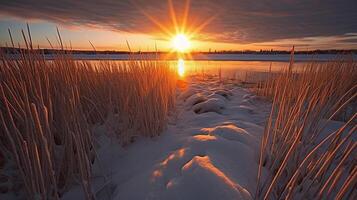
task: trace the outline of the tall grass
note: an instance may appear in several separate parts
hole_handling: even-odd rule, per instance
[[[289,67],[281,72],[270,77],[268,81],[261,85],[259,94],[272,99],[272,108],[265,129],[261,144],[261,151],[258,176],[258,183],[256,195],[256,199],[352,199],[356,197],[356,177],[357,173],[356,160],[356,149],[357,145],[356,138],[356,115],[355,105],[357,97],[357,63],[352,61],[339,60],[326,63],[311,63],[301,69],[294,69],[292,61]],[[348,119],[344,122],[340,122],[340,127],[336,130],[326,129],[338,115],[350,109]],[[266,168],[271,173],[266,178],[262,177],[262,168]]]
[[[7,55],[1,54],[0,73],[0,152],[7,157],[7,161],[16,163],[17,169],[28,199],[58,199],[76,181],[81,183],[87,199],[92,199],[94,194],[91,190],[91,170],[92,164],[95,160],[95,138],[91,130],[93,124],[104,123],[110,118],[117,128],[109,127],[122,144],[128,144],[138,135],[150,137],[158,135],[165,127],[169,113],[175,107],[176,71],[164,63],[153,61],[130,61],[120,64],[108,61],[94,63],[90,62],[73,60],[70,55],[58,54],[54,60],[46,61],[43,55],[32,52],[32,46],[31,42],[26,42],[27,50],[18,55],[20,59],[9,59]]]

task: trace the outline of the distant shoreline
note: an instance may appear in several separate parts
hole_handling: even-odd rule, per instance
[[[62,55],[66,54],[77,60],[115,60],[119,61],[134,60],[155,60],[174,61],[179,59],[201,61],[255,61],[278,62],[289,62],[291,57],[290,52],[286,51],[279,51],[263,52],[257,51],[233,52],[221,52],[217,53],[209,52],[195,52],[182,54],[163,52],[135,52],[133,53],[121,51],[87,51],[69,50],[35,49],[34,52],[43,55],[46,60],[52,60],[56,58],[56,55]],[[316,61],[321,62],[342,59],[350,60],[348,59],[357,60],[357,50],[317,50],[313,51],[298,51],[294,52],[294,62],[301,62]],[[19,59],[20,52],[26,52],[26,49],[12,48],[6,48],[2,47],[0,50],[8,59]]]
[[[49,54],[68,53],[73,54],[97,55],[99,54],[110,55],[133,54],[161,54],[159,55],[166,54],[170,54],[170,52],[162,51],[154,52],[156,51],[138,51],[134,52],[126,51],[117,51],[105,50],[101,51],[87,50],[72,50],[64,49],[66,50],[56,49],[35,49],[31,51],[33,51],[44,54],[48,55]],[[189,53],[185,53],[181,55],[189,54],[193,55],[198,54],[208,55],[215,54],[235,54],[252,55],[250,54],[257,55],[283,55],[290,54],[292,51],[270,50],[261,50],[257,51],[249,50],[235,51],[213,51],[209,52],[201,51],[193,51]],[[294,51],[294,54],[306,54],[310,55],[317,54],[357,54],[357,49],[342,49],[344,50],[336,49],[332,49],[322,50],[316,49],[318,50],[304,51]],[[27,49],[21,48],[4,47],[0,47],[0,52],[7,54],[14,54],[18,53],[22,51],[27,51]]]
[[[193,55],[189,57],[177,57],[176,55],[170,56],[163,56],[152,54],[148,54],[144,55],[140,54],[119,54],[115,55],[111,54],[69,54],[70,57],[76,60],[91,60],[95,61],[106,60],[118,61],[141,60],[150,60],[173,61],[177,61],[178,59],[182,59],[186,61],[239,61],[276,62],[290,62],[290,55],[288,54],[264,55],[255,54],[211,54],[209,55],[205,54]],[[307,62],[311,61],[322,62],[345,59],[343,60],[350,60],[357,61],[357,54],[351,55],[327,54],[308,55],[306,54],[298,54],[294,56],[294,62]],[[56,59],[56,54],[43,54],[45,60],[52,60]],[[4,56],[10,59],[19,59],[22,57],[18,54],[7,54]]]

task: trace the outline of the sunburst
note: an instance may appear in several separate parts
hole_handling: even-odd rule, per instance
[[[185,69],[184,64],[184,58],[191,59],[193,58],[190,52],[193,48],[193,42],[202,29],[204,29],[217,15],[212,16],[208,19],[204,20],[200,24],[196,25],[188,23],[188,19],[190,8],[190,0],[185,1],[184,9],[182,19],[179,19],[180,23],[178,21],[174,5],[172,0],[168,0],[168,7],[169,15],[171,19],[172,25],[166,25],[161,22],[157,19],[149,14],[138,6],[137,7],[144,15],[158,27],[163,34],[165,39],[171,42],[171,49],[166,58],[171,57],[174,52],[178,60],[178,76],[184,76]]]
[[[199,24],[195,26],[192,24],[188,24],[188,19],[190,8],[190,0],[186,0],[185,3],[182,18],[178,20],[173,2],[172,0],[168,0],[168,9],[169,15],[171,19],[172,24],[170,26],[169,24],[165,25],[153,16],[152,16],[144,10],[138,6],[137,7],[144,15],[158,27],[163,34],[165,39],[168,41],[171,41],[172,47],[170,53],[188,53],[192,49],[193,41],[196,37],[199,32],[209,24],[212,20],[216,18],[217,15],[212,16],[208,19],[204,20]],[[177,22],[180,21],[181,23]]]
[[[171,43],[172,41],[172,47],[177,51],[182,53],[188,51],[191,45],[190,39],[184,34],[180,33],[173,37]]]

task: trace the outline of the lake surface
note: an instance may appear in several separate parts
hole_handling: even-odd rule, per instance
[[[111,61],[120,63],[128,62],[128,60],[144,60],[159,59],[159,62],[169,62],[171,66],[178,68],[178,73],[184,76],[197,73],[216,74],[220,74],[226,78],[233,78],[243,80],[259,80],[264,79],[269,71],[274,72],[279,71],[285,67],[288,67],[290,58],[290,54],[209,54],[203,54],[195,53],[190,56],[184,55],[178,59],[176,54],[163,54],[159,55],[155,54],[72,54],[73,58],[77,60],[88,60],[95,63],[102,61]],[[294,68],[297,69],[305,65],[311,61],[322,63],[329,61],[343,58],[349,60],[357,60],[357,55],[353,54],[346,55],[326,54],[296,54],[294,57]],[[45,58],[49,60],[53,59],[54,55],[45,55]]]
[[[207,61],[207,60],[212,61],[280,61],[287,62],[291,59],[289,54],[221,54],[213,54],[215,53],[208,54],[204,54],[196,53],[191,55],[182,55],[182,58],[186,60]],[[177,60],[178,55],[174,54],[133,54],[73,54],[74,59],[93,60],[113,60],[146,59],[156,59],[156,58],[168,60]],[[294,54],[294,61],[298,62],[305,61],[327,61],[337,59],[342,57],[342,55],[330,54]],[[343,55],[343,57],[350,58],[357,60],[357,55]],[[46,55],[46,59],[51,59],[53,55]]]
[[[215,53],[207,54],[194,53],[194,54],[188,56],[184,54],[179,60],[177,54],[164,54],[160,55],[154,54],[108,54],[86,55],[82,54],[78,55],[73,55],[74,58],[80,60],[112,60],[119,62],[130,60],[153,59],[159,58],[161,60],[165,60],[165,62],[169,62],[172,66],[177,67],[180,73],[186,75],[196,73],[212,73],[216,74],[220,73],[224,77],[245,79],[253,74],[262,74],[262,78],[268,71],[276,72],[289,65],[290,58],[290,54],[213,54]],[[306,63],[311,61],[318,62],[324,62],[343,58],[350,60],[350,59],[357,60],[357,55],[353,54],[346,55],[328,54],[294,54],[294,67],[298,68],[307,64]]]
[[[252,81],[254,82],[262,80],[266,78],[267,73],[272,72],[272,73],[277,72],[289,66],[289,62],[265,61],[228,61],[206,60],[185,60],[181,59],[176,61],[169,61],[170,65],[177,68],[179,74],[183,76],[187,75],[196,74],[214,74],[218,75],[220,73],[222,77],[227,78],[238,79],[244,81]],[[308,62],[297,62],[292,66],[297,69],[305,66]]]
[[[179,60],[157,61],[162,62],[169,63],[170,66],[177,69],[179,75],[183,77],[196,74],[205,74],[216,75],[221,74],[222,78],[237,79],[244,81],[253,82],[264,80],[269,72],[277,72],[289,66],[289,62],[277,61],[233,61],[211,60],[191,60],[177,59]],[[99,64],[106,61],[113,62],[119,64],[124,64],[131,61],[125,60],[88,60],[94,64]],[[295,69],[301,68],[309,62],[297,62],[293,64]],[[86,59],[81,61],[87,61]]]

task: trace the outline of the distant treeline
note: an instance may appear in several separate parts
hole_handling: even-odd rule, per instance
[[[127,54],[131,53],[140,54],[151,54],[155,53],[160,54],[165,54],[169,52],[159,51],[161,52],[146,52],[148,51],[143,52],[139,51],[135,52],[123,51],[105,51],[83,50],[72,50],[64,49],[66,50],[56,49],[33,49],[34,52],[48,55],[61,53],[74,54],[85,54],[89,55],[100,54],[110,55],[121,54]],[[243,50],[239,51],[220,51],[206,52],[196,51],[190,53],[192,54],[290,54],[292,51],[274,50],[261,50],[257,51],[249,50]],[[353,49],[341,50],[335,49],[321,50],[317,50],[301,51],[295,51],[294,54],[357,54],[357,49]],[[29,51],[29,50],[21,48],[4,47],[0,47],[0,52],[7,54],[17,54],[17,53]]]
[[[201,53],[214,54],[290,54],[291,52],[292,51],[276,50],[261,50],[257,51],[249,50],[243,50],[241,51],[223,51],[207,52],[203,52]],[[295,50],[294,53],[295,54],[352,54],[357,54],[357,49],[345,49],[347,50],[334,49],[322,50],[316,49],[318,50],[299,51]]]

